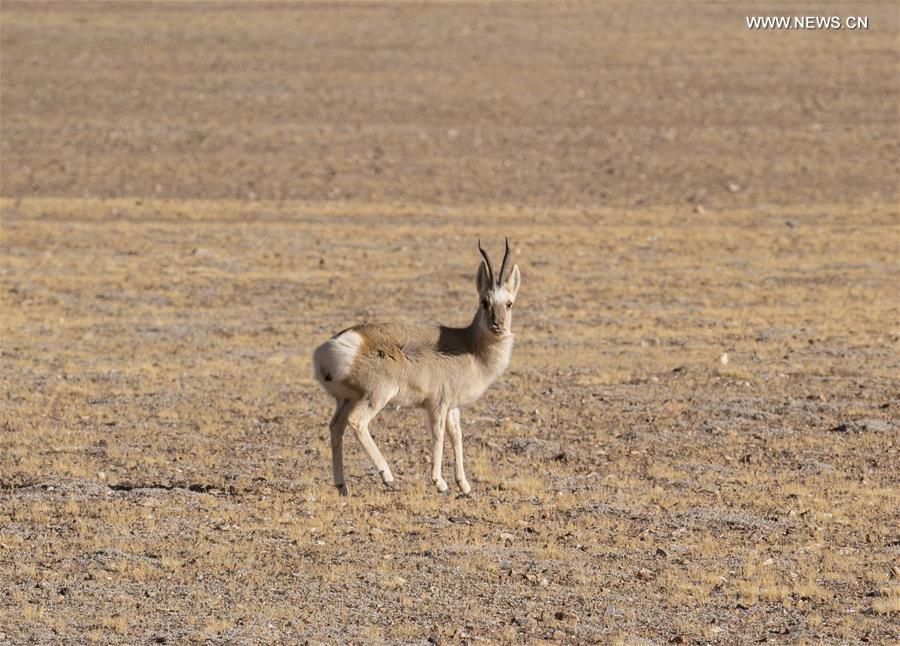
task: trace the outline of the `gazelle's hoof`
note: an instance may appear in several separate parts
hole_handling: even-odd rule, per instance
[[[443,494],[448,492],[449,488],[447,482],[441,478],[433,480],[439,492]]]
[[[470,496],[472,489],[467,481],[463,480],[464,481],[457,481],[457,484],[461,492],[464,496]]]
[[[336,484],[335,486],[340,496],[347,496],[349,495],[349,491],[347,485],[344,483],[340,484]]]
[[[387,488],[392,491],[397,491],[399,488],[397,481],[392,479],[393,480],[384,480],[383,482],[386,488]]]

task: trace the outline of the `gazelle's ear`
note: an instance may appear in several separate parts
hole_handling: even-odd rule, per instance
[[[491,280],[486,263],[482,260],[477,271],[476,280],[477,289],[480,296],[488,294],[492,287]]]
[[[520,271],[518,265],[514,265],[509,275],[503,285],[513,298],[515,297],[520,285],[521,279]]]

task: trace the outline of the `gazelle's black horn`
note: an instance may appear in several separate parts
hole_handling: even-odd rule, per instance
[[[505,251],[500,270],[500,273],[497,279],[497,284],[500,285],[504,279],[504,274],[507,264],[508,259],[510,254],[510,249],[509,245],[508,238],[505,238]]]
[[[489,276],[489,280],[492,284],[494,281],[494,276],[493,267],[490,258],[486,252],[481,246],[479,238],[478,243],[478,248],[480,252],[483,257],[486,264]]]

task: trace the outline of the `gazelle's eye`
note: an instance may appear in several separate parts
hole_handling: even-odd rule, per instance
[[[511,301],[508,301],[506,304],[507,309],[511,309],[511,308],[513,304]]]

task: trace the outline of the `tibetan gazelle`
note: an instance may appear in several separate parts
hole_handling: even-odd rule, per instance
[[[465,495],[472,490],[465,476],[459,408],[476,401],[509,364],[513,342],[511,327],[512,308],[520,285],[520,270],[516,264],[505,276],[510,250],[507,239],[500,272],[496,274],[488,254],[478,245],[482,258],[475,277],[480,304],[471,323],[463,328],[404,323],[362,324],[342,331],[317,348],[313,356],[315,376],[319,382],[336,400],[336,408],[330,423],[333,476],[334,484],[342,495],[348,495],[343,466],[343,440],[345,429],[349,426],[378,470],[385,484],[393,489],[394,481],[392,471],[370,435],[369,423],[388,404],[420,407],[427,412],[433,440],[433,464],[431,477],[440,492],[447,492],[448,486],[442,475],[442,457],[445,428],[449,431],[454,450],[456,483]]]

